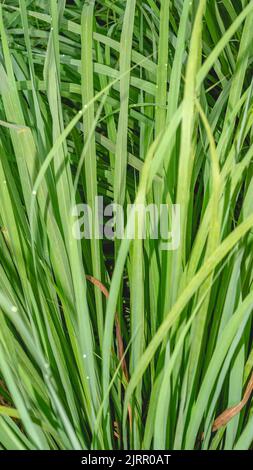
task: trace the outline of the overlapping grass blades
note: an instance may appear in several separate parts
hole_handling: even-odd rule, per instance
[[[0,5],[0,256],[0,446],[4,449],[155,449],[249,449],[253,445],[251,402],[222,429],[212,434],[212,423],[219,414],[240,401],[252,370],[253,251],[252,86],[253,1],[224,0],[220,2],[200,0],[131,0],[117,1],[11,0]],[[181,207],[181,242],[178,251],[162,251],[160,239],[76,240],[72,232],[74,203],[88,202],[95,214],[95,196],[103,196],[106,204],[116,201],[126,207],[128,203],[178,203]],[[86,275],[91,275],[109,287],[109,299],[104,298],[99,289],[86,281]],[[124,375],[117,337],[121,333],[129,376]],[[134,212],[126,219],[126,230],[133,226]],[[120,328],[115,330],[116,309]],[[98,228],[95,216],[92,229]],[[146,220],[139,218],[139,227]]]

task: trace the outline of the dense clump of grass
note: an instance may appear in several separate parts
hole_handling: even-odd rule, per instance
[[[0,447],[6,449],[249,449],[253,441],[253,419],[250,401],[240,412],[230,416],[212,433],[213,421],[224,411],[240,402],[251,374],[253,359],[252,347],[253,271],[253,182],[252,87],[253,1],[243,0],[120,0],[73,1],[57,0],[9,0],[1,3],[0,12],[0,197]],[[161,251],[161,240],[74,240],[71,212],[74,203],[88,202],[95,214],[95,198],[99,194],[108,203],[114,201],[126,207],[127,203],[178,203],[181,208],[181,243],[177,251]]]

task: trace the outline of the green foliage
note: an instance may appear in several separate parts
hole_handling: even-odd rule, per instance
[[[250,403],[222,429],[212,434],[212,424],[217,416],[240,401],[252,369],[253,251],[253,166],[253,88],[252,84],[253,36],[253,0],[86,0],[10,0],[0,5],[0,338],[0,446],[5,449],[246,449],[253,447],[252,408]],[[76,240],[72,233],[72,208],[75,203],[88,202],[95,214],[95,198],[99,194],[108,204],[114,201],[126,207],[128,203],[179,203],[181,208],[181,243],[177,251],[162,251],[160,239]],[[109,288],[109,299],[86,278],[91,275]],[[119,339],[123,341],[125,357],[121,355]],[[129,371],[124,373],[124,359]],[[131,214],[126,223],[132,226]]]

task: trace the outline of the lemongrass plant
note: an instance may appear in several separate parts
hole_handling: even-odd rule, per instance
[[[253,87],[252,83],[253,5],[252,0],[79,0],[2,0],[0,7],[0,260],[0,445],[2,449],[237,449],[250,449],[253,441],[253,419],[251,403],[253,280],[253,166]],[[79,239],[73,236],[73,206],[88,203],[92,216],[91,230],[93,234],[97,224],[96,199],[99,195],[107,205],[113,202],[121,206],[126,215],[125,228],[132,227],[133,215],[126,210],[128,204],[177,204],[180,208],[180,243],[173,249],[163,250],[161,237],[140,239],[137,235],[107,240],[97,237]],[[145,229],[145,219],[139,216],[139,229]]]

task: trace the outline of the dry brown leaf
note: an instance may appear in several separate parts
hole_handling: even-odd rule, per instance
[[[239,413],[246,404],[250,398],[251,394],[253,390],[253,373],[252,373],[244,394],[243,398],[240,403],[234,406],[227,409],[220,415],[216,418],[213,424],[212,429],[213,432],[224,426],[235,416]]]
[[[124,346],[121,331],[120,324],[117,312],[116,311],[115,318],[116,336],[119,354],[119,360],[121,361],[121,365],[123,373],[127,382],[129,382],[129,376],[127,366],[124,355]],[[90,281],[93,285],[97,286],[107,299],[109,297],[109,293],[107,289],[103,284],[103,283],[94,277],[90,275],[86,275],[86,279]],[[132,412],[131,407],[132,406],[128,405],[128,412],[129,416],[130,428],[132,428]]]

